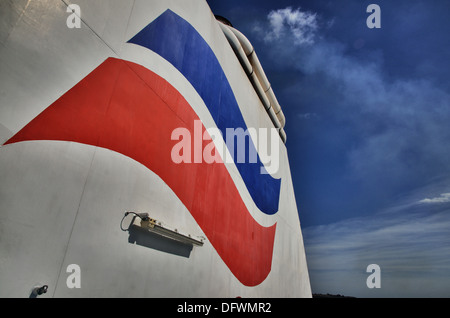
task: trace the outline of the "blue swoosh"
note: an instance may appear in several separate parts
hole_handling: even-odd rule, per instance
[[[218,128],[222,131],[225,140],[227,140],[227,128],[241,128],[247,131],[247,127],[229,83],[213,51],[199,33],[185,20],[170,10],[166,11],[148,25],[127,42],[145,47],[155,52],[168,61],[183,74],[196,90],[208,108]],[[250,194],[257,207],[266,214],[273,214],[278,211],[279,195],[281,179],[276,179],[268,174],[260,174],[264,166],[257,155],[257,163],[250,163],[246,159],[244,163],[235,162],[237,167]],[[247,143],[249,152],[257,150],[251,140]],[[237,142],[233,149],[229,149],[230,153],[237,155]]]

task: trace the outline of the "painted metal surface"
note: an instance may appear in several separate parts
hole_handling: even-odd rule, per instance
[[[236,277],[246,286],[252,286],[260,284],[270,272],[276,224],[270,227],[262,227],[251,217],[223,163],[174,163],[171,157],[171,152],[175,142],[171,140],[171,133],[178,128],[185,128],[195,135],[195,121],[199,119],[191,107],[178,92],[163,79],[140,65],[113,58],[109,58],[85,78],[34,119],[13,137],[4,144],[8,145],[24,141],[41,140],[51,140],[72,141],[109,149],[127,156],[142,164],[158,175],[172,190],[191,213],[218,253]],[[201,136],[205,133],[205,128],[201,126]]]
[[[167,10],[136,35],[129,41],[147,48],[157,53],[167,60],[183,74],[193,86],[206,104],[218,127],[222,132],[226,141],[229,134],[227,128],[241,128],[246,131],[247,127],[229,83],[213,51],[197,31],[185,20],[170,10]],[[274,178],[269,174],[261,174],[261,170],[264,166],[258,155],[256,164],[251,163],[247,160],[235,163],[255,203],[262,212],[269,214],[275,214],[278,210],[280,180]],[[236,158],[239,151],[237,143],[234,143],[234,148],[229,150]],[[250,140],[248,152],[256,151],[254,143]]]
[[[205,1],[147,0],[46,0],[6,1],[1,2],[0,66],[0,297],[29,297],[36,285],[48,285],[48,292],[40,297],[310,297],[311,293],[301,232],[285,146],[280,144],[280,170],[272,179],[280,181],[276,214],[266,214],[257,205],[235,163],[176,165],[168,157],[175,141],[170,139],[170,131],[183,126],[191,132],[196,129],[192,121],[199,118],[203,127],[219,127],[206,102],[189,80],[161,55],[128,41],[169,9],[188,23],[210,48],[221,67],[246,127],[274,127]],[[119,227],[125,211],[148,212],[153,217],[194,236],[206,238],[202,247],[178,244],[132,229],[124,231]],[[72,3],[81,6],[81,29],[70,29],[65,25],[68,17],[67,6]],[[69,270],[75,263],[80,269],[81,287],[71,287]],[[123,221],[131,225],[131,217]]]

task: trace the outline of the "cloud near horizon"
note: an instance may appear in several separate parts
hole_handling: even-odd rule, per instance
[[[361,297],[450,297],[450,278],[447,273],[450,266],[450,208],[433,211],[428,210],[422,205],[411,204],[400,207],[394,212],[387,212],[365,217],[349,219],[332,224],[316,226],[305,228],[303,232],[312,288],[316,293],[330,293]],[[369,289],[366,284],[366,280],[370,273],[365,272],[368,264],[378,264],[381,269],[381,289]]]
[[[431,198],[426,198],[419,201],[419,203],[432,203],[430,204],[437,203],[445,203],[450,202],[450,193],[442,193],[439,197],[435,197],[430,199]]]

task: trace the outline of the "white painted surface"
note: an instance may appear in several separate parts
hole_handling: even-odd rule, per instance
[[[34,141],[0,146],[0,297],[28,297],[33,286],[39,283],[49,285],[48,293],[40,297],[310,297],[311,293],[301,232],[285,146],[280,143],[280,171],[275,177],[282,177],[279,212],[272,216],[261,213],[254,204],[235,166],[231,163],[227,166],[246,205],[253,217],[263,226],[277,225],[271,273],[259,286],[245,287],[234,277],[209,242],[188,252],[175,246],[160,245],[151,247],[128,243],[129,234],[120,229],[120,222],[126,210],[148,212],[153,217],[193,235],[205,236],[191,215],[168,186],[154,173],[132,159],[109,150],[70,142]],[[183,94],[207,127],[215,127],[214,122],[202,100],[182,75],[158,55],[126,42],[145,26],[169,8],[192,24],[213,49],[227,76],[248,127],[273,127],[269,118],[206,3],[200,0],[179,1],[83,0],[74,1],[48,0],[2,1],[2,29],[0,33],[0,139],[1,145],[110,56],[117,57],[144,65],[164,78]],[[66,28],[66,5],[70,2],[81,6],[83,23],[81,29]],[[81,271],[81,289],[69,289],[66,284],[68,264],[79,264]]]

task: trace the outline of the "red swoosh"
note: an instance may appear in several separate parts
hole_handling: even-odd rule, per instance
[[[105,148],[118,152],[139,162],[160,176],[179,198],[190,212],[220,256],[238,280],[246,286],[254,286],[259,284],[270,274],[276,225],[265,227],[258,224],[249,213],[224,163],[176,164],[171,160],[171,149],[177,141],[171,141],[171,134],[174,129],[184,127],[194,134],[194,120],[199,120],[197,115],[180,93],[165,80],[149,70],[137,64],[113,58],[108,59],[34,119],[5,144],[34,140],[60,140],[77,142]]]

